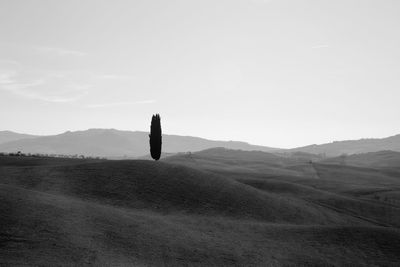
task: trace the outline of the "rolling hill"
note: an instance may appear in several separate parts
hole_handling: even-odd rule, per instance
[[[342,141],[337,141],[330,143],[317,145],[313,145],[285,150],[283,152],[305,152],[315,154],[323,154],[328,157],[332,157],[339,156],[343,154],[358,154],[362,153],[375,152],[385,150],[390,150],[400,152],[400,133],[399,135],[391,136],[386,138],[376,139],[371,138],[369,139],[352,140]]]
[[[321,162],[340,165],[348,165],[364,167],[390,168],[396,168],[400,169],[400,152],[391,151],[387,150],[385,151],[371,152],[367,153],[348,155],[344,155],[337,157],[326,159]]]
[[[12,152],[21,151],[25,153],[34,153],[55,154],[95,156],[114,158],[132,158],[141,157],[149,154],[148,141],[148,132],[130,131],[121,131],[113,129],[91,129],[84,131],[68,132],[58,135],[37,137],[12,141],[0,144],[0,152]],[[229,141],[216,141],[204,139],[196,137],[171,135],[163,135],[163,152],[167,153],[171,153],[191,151],[198,151],[214,147],[224,147],[233,149],[252,150],[270,151],[274,150],[273,148],[251,145],[245,142]]]
[[[70,155],[80,155],[113,158],[115,159],[134,158],[149,159],[148,138],[148,133],[139,131],[123,131],[112,129],[90,129],[85,131],[66,132],[58,135],[44,136],[38,136],[19,134],[7,131],[0,132],[0,152],[14,152],[21,151],[25,153],[59,154]],[[262,146],[252,145],[244,142],[236,141],[217,141],[188,136],[169,135],[163,134],[163,152],[165,156],[181,152],[196,152],[212,148],[221,147],[236,150],[270,152],[285,157],[311,159],[315,161],[319,160],[323,157],[335,157],[345,154],[356,154],[389,150],[400,152],[400,135],[379,139],[368,139],[341,141],[318,145],[313,145],[290,149],[280,149]]]
[[[11,131],[0,131],[0,144],[19,140],[24,139],[29,139],[39,137],[34,135],[16,133]]]
[[[216,148],[189,154],[180,154],[165,158],[163,161],[186,166],[213,173],[238,181],[264,191],[303,200],[336,210],[348,215],[366,219],[381,225],[390,225],[400,227],[396,221],[400,219],[400,173],[397,166],[389,168],[376,168],[355,166],[321,162],[311,162],[302,155],[302,157],[283,157],[264,152],[232,150]]]
[[[234,176],[251,173],[254,175],[260,175],[263,177],[281,175],[297,177],[303,177],[305,169],[310,169],[309,167],[310,158],[304,156],[298,157],[297,155],[289,156],[284,156],[272,153],[259,151],[251,151],[237,150],[222,148],[213,148],[192,153],[179,153],[172,156],[166,157],[163,161],[199,169],[207,170],[219,173],[229,173]]]
[[[21,265],[48,266],[68,265],[143,266],[390,266],[396,266],[400,261],[399,209],[397,205],[357,196],[346,190],[355,189],[345,183],[337,191],[329,189],[331,183],[352,177],[351,183],[361,183],[363,179],[354,175],[358,169],[348,167],[337,170],[332,164],[316,165],[320,178],[311,178],[305,173],[294,180],[284,175],[276,176],[266,171],[264,178],[257,172],[243,172],[238,177],[201,166],[194,168],[175,163],[138,160],[107,160],[16,157],[1,156],[0,164],[0,265],[11,266]],[[277,163],[275,155],[235,151],[228,162],[230,152],[216,149],[197,153],[204,157],[220,157],[223,164],[236,164],[250,159],[256,162],[254,170],[267,163],[284,167],[294,162]],[[374,180],[373,173],[363,183],[371,188],[380,177]],[[381,182],[399,186],[392,176]],[[248,160],[248,170],[253,168]]]
[[[287,223],[322,224],[341,221],[327,212],[323,217],[319,215],[325,211],[303,202],[300,206],[298,202],[280,198],[275,195],[258,191],[251,187],[228,178],[182,166],[159,162],[137,160],[133,161],[92,161],[68,160],[60,166],[60,160],[54,159],[54,164],[37,164],[35,160],[23,164],[5,163],[0,170],[1,184],[48,193],[66,195],[99,203],[114,205],[127,208],[142,209],[148,209],[165,213],[178,212],[187,214],[210,215],[255,219],[263,221]],[[299,213],[294,218],[291,213]],[[6,168],[11,165],[19,168]]]

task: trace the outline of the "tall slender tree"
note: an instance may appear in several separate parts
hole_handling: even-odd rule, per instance
[[[150,141],[150,151],[151,155],[154,160],[159,160],[161,156],[162,138],[161,124],[160,119],[161,121],[159,114],[157,114],[152,116],[150,131],[149,138],[150,138],[149,143]]]

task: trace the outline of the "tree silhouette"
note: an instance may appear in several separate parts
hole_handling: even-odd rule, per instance
[[[150,151],[151,155],[154,160],[159,160],[161,156],[162,136],[160,118],[159,114],[157,114],[152,116],[150,134],[149,133],[150,141]]]

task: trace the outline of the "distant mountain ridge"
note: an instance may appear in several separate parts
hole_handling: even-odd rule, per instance
[[[290,149],[282,150],[284,152],[303,152],[315,154],[323,154],[328,157],[332,157],[339,156],[343,154],[358,154],[372,152],[376,152],[386,150],[390,150],[400,152],[400,134],[388,137],[379,139],[377,138],[373,138],[356,140],[336,141],[335,142],[318,145],[312,145]]]
[[[23,139],[34,138],[39,136],[27,134],[23,134],[10,131],[0,131],[0,144]]]
[[[0,131],[0,152],[13,152],[55,154],[97,156],[112,158],[146,158],[149,153],[149,141],[148,132],[138,131],[124,131],[113,129],[91,129],[82,131],[66,132],[58,135],[40,136],[25,134],[21,134],[9,131]],[[312,145],[290,149],[281,149],[263,146],[252,145],[245,142],[235,141],[216,141],[197,137],[173,135],[163,134],[163,151],[164,155],[182,152],[195,152],[217,147],[221,147],[234,150],[254,151],[271,152],[279,154],[285,153],[302,155],[306,155],[306,159],[312,157],[303,153],[313,154],[316,155],[321,154],[327,157],[335,157],[345,154],[358,154],[388,150],[400,152],[400,134],[386,138],[376,139],[368,139],[337,141],[331,143],[316,145]]]
[[[129,158],[142,157],[149,153],[149,141],[148,132],[136,131],[123,131],[112,129],[91,129],[83,131],[67,132],[57,135],[34,137],[26,138],[3,143],[0,143],[0,152],[13,152],[20,151],[24,153],[66,154],[67,155],[72,155],[76,154],[88,156],[99,156],[113,158],[118,158],[125,157]],[[163,134],[163,152],[167,153],[188,152],[193,152],[215,147],[223,147],[233,149],[249,150],[270,151],[276,150],[276,148],[252,145],[244,142],[234,141],[217,141],[205,139],[197,137],[172,135]]]
[[[388,150],[386,151],[371,152],[360,154],[354,154],[346,156],[345,155],[326,159],[322,161],[322,163],[342,165],[349,165],[363,167],[386,168],[390,168],[388,167],[400,169],[400,152],[397,152]]]

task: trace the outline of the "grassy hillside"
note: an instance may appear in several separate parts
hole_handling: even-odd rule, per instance
[[[260,152],[235,151],[223,149],[213,149],[202,152],[178,155],[165,159],[165,161],[193,167],[202,170],[209,171],[251,186],[264,191],[300,201],[316,204],[325,208],[380,225],[400,226],[400,176],[397,172],[383,168],[370,168],[317,163],[311,163],[307,160],[296,157],[279,157],[271,154]],[[250,162],[246,159],[255,159]]]
[[[0,171],[1,183],[31,190],[55,194],[68,195],[86,200],[129,208],[142,209],[148,209],[165,213],[179,212],[187,214],[214,215],[245,219],[255,219],[267,222],[313,224],[347,223],[335,214],[305,202],[300,204],[298,200],[283,198],[276,194],[263,192],[252,187],[224,177],[185,167],[173,165],[161,162],[145,161],[102,161],[104,162],[78,164],[34,166],[30,165],[17,168],[4,166]]]
[[[0,211],[2,215],[1,226],[0,265],[22,265],[27,264],[47,266],[61,265],[166,266],[185,266],[189,265],[216,266],[248,265],[303,266],[338,265],[355,263],[359,266],[395,266],[400,259],[398,253],[400,233],[397,229],[380,227],[314,226],[283,225],[209,217],[177,215],[162,215],[157,213],[137,211],[89,202],[69,197],[58,196],[6,186],[0,186],[0,194],[3,200],[0,205]]]
[[[117,159],[142,157],[149,154],[148,142],[149,142],[148,132],[136,131],[122,131],[114,129],[91,129],[84,131],[66,132],[62,134],[47,136],[42,136],[28,139],[14,138],[2,143],[2,135],[0,131],[0,152],[14,152],[21,151],[25,153],[58,154],[69,155],[80,154],[78,155],[106,157]],[[218,141],[188,136],[169,135],[163,134],[163,152],[172,153],[191,151],[198,151],[214,147],[225,147],[233,149],[254,150],[270,151],[275,150],[274,148],[252,145],[244,142],[232,141]]]
[[[227,161],[221,171],[200,167],[193,168],[166,162],[157,162],[141,160],[129,161],[117,161],[16,157],[0,157],[0,265],[31,265],[52,266],[56,265],[157,266],[351,266],[396,266],[400,261],[400,232],[396,207],[376,200],[360,199],[342,188],[335,191],[329,188],[330,182],[340,182],[349,169],[343,169],[335,173],[331,165],[312,165],[322,178],[309,178],[297,170],[298,176],[275,175],[267,172],[262,176],[260,166],[266,161],[283,169],[294,162],[275,163],[276,158],[265,155],[259,162],[255,156],[253,165],[249,161],[247,168],[254,171],[242,172],[233,177],[225,168],[233,162]],[[387,215],[383,219],[373,215],[369,205],[378,205],[376,210],[386,208]],[[392,177],[387,177],[384,183],[392,183]],[[327,180],[328,191],[321,184]],[[343,176],[333,180],[339,174]]]
[[[324,160],[322,162],[331,164],[342,165],[347,165],[363,167],[378,168],[391,168],[400,169],[400,152],[391,151],[387,149],[386,151],[382,151],[365,153],[361,154],[345,155]]]
[[[285,152],[305,152],[315,154],[323,154],[329,157],[339,156],[343,154],[358,154],[372,152],[376,152],[384,150],[389,150],[396,151],[400,152],[400,134],[396,135],[385,138],[373,138],[356,140],[336,141],[335,142],[317,145],[316,144],[302,147],[285,150]]]
[[[175,164],[187,166],[198,169],[207,170],[214,172],[218,172],[229,173],[233,175],[247,173],[259,174],[263,176],[268,175],[287,175],[298,176],[304,174],[292,167],[300,165],[306,165],[309,161],[308,159],[293,157],[286,157],[266,152],[258,151],[251,151],[235,150],[223,148],[213,148],[208,150],[192,153],[182,153],[162,159],[163,161]]]

